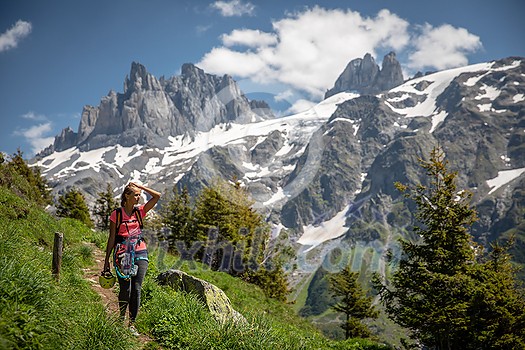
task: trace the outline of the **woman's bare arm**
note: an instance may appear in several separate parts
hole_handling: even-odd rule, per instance
[[[136,187],[144,191],[150,195],[151,197],[148,201],[144,206],[144,212],[146,213],[153,208],[160,198],[161,194],[161,193],[148,187],[137,184],[132,182],[131,184]]]

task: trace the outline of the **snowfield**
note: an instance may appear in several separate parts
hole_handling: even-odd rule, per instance
[[[280,118],[255,122],[248,124],[221,124],[206,132],[198,132],[192,140],[187,134],[169,137],[169,146],[162,149],[146,150],[144,146],[123,147],[119,145],[83,152],[75,147],[49,155],[36,163],[48,179],[62,180],[75,174],[82,170],[89,169],[100,172],[102,168],[113,170],[123,181],[126,173],[134,181],[149,174],[160,174],[166,167],[170,167],[170,172],[162,176],[173,176],[175,182],[179,181],[203,153],[217,146],[223,147],[232,146],[241,147],[243,151],[252,150],[267,139],[268,135],[277,130],[285,138],[275,157],[298,157],[303,154],[313,133],[326,123],[342,102],[357,98],[359,94],[344,92],[332,96],[304,112]],[[507,110],[494,110],[492,103],[501,93],[499,89],[479,83],[482,78],[495,71],[502,71],[518,67],[522,62],[515,61],[506,66],[495,68],[493,62],[476,64],[460,68],[446,70],[410,80],[388,92],[378,95],[393,112],[397,113],[401,116],[392,127],[407,129],[407,123],[403,120],[416,117],[426,117],[431,119],[430,134],[448,117],[447,112],[437,107],[437,99],[457,76],[463,73],[475,73],[462,84],[469,87],[478,87],[478,93],[474,98],[479,112],[490,112],[503,113]],[[306,225],[297,243],[309,247],[307,251],[325,242],[341,236],[347,231],[345,224],[348,206],[333,217],[317,225]],[[239,164],[244,170],[244,176],[241,180],[246,184],[275,176],[282,178],[294,170],[294,165],[263,166],[239,159]],[[266,199],[255,204],[256,207],[272,207],[284,203],[302,190],[313,174],[303,174],[286,187],[276,186],[272,189],[265,188],[271,192]],[[525,168],[499,171],[497,178],[485,180],[490,189],[490,195],[525,173]],[[149,151],[153,152],[141,169],[136,169],[130,174],[122,169],[135,158],[147,156]],[[362,121],[342,118],[335,118],[331,123],[345,121],[356,136]],[[412,98],[416,101],[412,106],[399,108],[399,103]],[[519,93],[512,97],[514,104],[525,100],[524,93]],[[273,233],[277,235],[282,227],[278,223]],[[367,174],[362,172],[360,180],[362,184]]]

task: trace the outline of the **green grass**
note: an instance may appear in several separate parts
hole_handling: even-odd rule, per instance
[[[298,313],[305,304],[308,296],[308,288],[309,286],[312,281],[314,274],[312,273],[299,282],[295,288],[294,293],[295,298],[293,301],[293,308],[296,313]]]
[[[214,271],[196,262],[183,262],[172,256],[165,256],[160,260],[158,251],[153,251],[150,255],[150,265],[143,288],[143,299],[142,308],[137,321],[140,330],[151,334],[163,348],[172,349],[334,349],[389,349],[371,341],[355,339],[344,342],[327,339],[318,329],[305,319],[298,316],[291,305],[266,297],[263,291],[257,286],[245,282],[226,273]],[[230,299],[234,308],[246,317],[247,324],[218,323],[194,296],[175,291],[168,287],[159,287],[154,280],[158,273],[170,268],[175,268],[207,281],[222,289]]]
[[[86,239],[93,238],[96,234],[74,220],[56,220],[38,207],[25,201],[23,215],[2,210],[12,204],[19,205],[22,199],[0,186],[1,209],[6,215],[0,215],[0,258],[0,349],[129,349],[137,346],[136,342],[116,320],[107,317],[99,298],[91,289],[87,281],[82,278],[81,268],[92,263],[92,252],[85,249],[81,243]],[[59,283],[51,276],[52,249],[55,231],[64,232],[64,242],[63,261]]]
[[[54,218],[39,207],[0,186],[0,228],[0,333],[0,349],[139,349],[144,348],[114,316],[108,315],[99,297],[82,276],[82,269],[94,264],[92,243],[103,250],[108,234],[93,231],[76,220]],[[154,280],[158,273],[178,264],[177,258],[169,255],[159,258],[159,251],[152,251],[149,268],[143,288],[141,312],[136,323],[140,331],[149,335],[154,341],[147,344],[145,349],[375,349],[386,349],[377,344],[363,340],[351,340],[340,342],[327,339],[307,321],[297,316],[292,307],[276,300],[267,298],[260,288],[224,273],[211,271],[200,265],[181,265],[181,269],[218,286],[228,295],[235,309],[243,314],[249,322],[241,324],[218,323],[195,297],[157,284]],[[56,231],[64,233],[64,249],[60,278],[57,282],[51,274],[52,249],[54,237]]]
[[[340,342],[328,340],[309,327],[305,328],[283,322],[278,322],[266,314],[245,312],[248,323],[220,323],[216,321],[198,300],[195,296],[173,291],[169,287],[156,288],[151,294],[151,299],[144,305],[142,313],[138,321],[139,330],[148,330],[163,348],[170,349],[193,349],[200,350],[215,349],[219,350],[242,349],[340,349],[385,349],[387,348],[371,341],[356,339]]]

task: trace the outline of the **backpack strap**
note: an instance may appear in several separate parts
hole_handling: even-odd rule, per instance
[[[133,210],[134,213],[135,211],[135,215],[139,224],[141,231],[143,228],[143,222],[140,211],[137,207],[134,207]]]
[[[122,236],[119,235],[121,225],[123,220],[122,219],[122,207],[115,208],[116,212],[116,231],[117,241],[121,241],[123,240]],[[134,207],[132,211],[132,216],[135,212],[135,216],[139,224],[139,226],[141,230],[142,231],[143,227],[143,222],[142,217],[140,213],[140,210],[136,207]],[[139,240],[143,240],[142,232],[141,233],[139,236]]]
[[[117,209],[116,207],[116,230],[118,234],[120,226],[122,223],[122,207],[118,207]],[[141,230],[143,229],[143,222],[142,217],[140,211],[137,207],[134,207],[132,212],[132,216],[134,212],[139,225]]]

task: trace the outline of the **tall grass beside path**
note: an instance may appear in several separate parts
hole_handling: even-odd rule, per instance
[[[359,339],[350,339],[346,341],[336,341],[325,338],[319,331],[305,320],[295,314],[291,306],[267,297],[261,288],[225,273],[211,270],[204,265],[194,262],[189,263],[178,261],[170,255],[159,264],[158,251],[151,250],[150,263],[143,287],[142,305],[137,322],[140,331],[147,331],[164,349],[229,350],[245,349],[254,350],[268,349],[299,350],[322,349],[385,350],[390,348],[371,341]],[[167,286],[159,286],[155,281],[155,277],[161,272],[158,265],[162,265],[162,270],[174,267],[211,283],[222,289],[229,297],[234,308],[246,317],[248,323],[238,323],[232,322],[220,323],[215,320],[196,295],[176,291]]]
[[[188,272],[211,282],[222,288],[231,300],[234,307],[246,317],[249,322],[241,324],[217,322],[194,295],[178,292],[156,283],[155,278],[160,271],[157,254],[152,247],[150,265],[143,288],[142,298],[143,304],[137,320],[139,331],[148,334],[156,340],[145,345],[140,343],[114,315],[108,315],[98,294],[94,292],[83,275],[83,269],[94,265],[92,243],[104,250],[108,234],[93,231],[74,219],[57,219],[48,214],[38,205],[26,200],[4,187],[0,186],[0,258],[0,349],[142,349],[250,349],[342,349],[387,349],[379,345],[360,340],[337,342],[325,338],[304,320],[294,314],[290,306],[266,297],[260,288],[226,274],[203,269]],[[64,248],[59,282],[51,276],[51,266],[54,235],[57,231],[64,233]],[[168,256],[162,269],[167,269],[176,258]]]
[[[87,281],[82,278],[81,268],[92,262],[81,242],[87,240],[100,244],[102,238],[75,220],[66,219],[58,221],[46,213],[39,207],[23,200],[4,188],[0,186],[0,211],[5,214],[0,216],[0,286],[0,349],[132,349],[138,347],[125,328],[120,325],[118,321],[107,316],[98,296],[92,291]],[[51,275],[51,265],[53,238],[56,231],[64,232],[64,248],[60,282],[56,282]],[[24,204],[24,211],[9,210],[5,208],[19,207]]]

